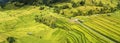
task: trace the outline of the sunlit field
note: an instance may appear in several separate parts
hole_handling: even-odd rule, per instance
[[[120,0],[0,0],[0,36],[0,43],[120,43],[120,7]]]

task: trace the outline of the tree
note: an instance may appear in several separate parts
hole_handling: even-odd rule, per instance
[[[87,13],[88,15],[92,15],[93,14],[93,10],[89,10]]]
[[[49,5],[49,4],[51,0],[43,0],[43,4],[48,5]]]
[[[103,4],[101,1],[100,1],[98,5],[99,6],[101,6],[102,8]]]
[[[40,10],[44,10],[46,8],[43,6],[38,9]]]
[[[120,1],[118,1],[117,8],[120,9]]]
[[[8,37],[7,40],[9,43],[15,43],[15,38],[13,37]]]
[[[81,0],[80,5],[84,6],[85,2],[86,1],[82,1]]]
[[[112,12],[116,11],[116,8],[110,7],[110,12]]]
[[[15,3],[16,6],[20,6],[26,5],[30,5],[35,4],[33,3],[39,1],[37,0],[28,0],[30,1],[26,0],[10,0],[11,3]],[[18,5],[18,3],[19,3],[19,4]],[[22,2],[22,5],[21,4]]]
[[[9,1],[10,0],[0,0],[0,4],[1,8],[4,8],[5,6]]]
[[[52,3],[63,2],[68,2],[72,0],[51,0],[50,2]]]
[[[73,4],[72,7],[77,7],[80,6],[76,3],[71,3]]]

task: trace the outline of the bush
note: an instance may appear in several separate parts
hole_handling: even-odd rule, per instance
[[[93,14],[93,10],[89,10],[87,13],[88,15],[92,15]]]
[[[14,43],[15,42],[15,38],[13,37],[8,37],[7,40],[9,43]]]
[[[0,0],[0,4],[1,8],[4,8],[6,4],[7,2],[8,4],[9,0]]]
[[[81,0],[80,5],[84,6],[85,2],[86,1],[82,1]]]
[[[81,5],[84,5],[85,3],[85,1],[77,0],[71,0],[71,2],[73,5],[71,6],[76,7],[77,7]]]
[[[55,28],[55,26],[56,18],[52,15],[48,15],[43,14],[39,15],[36,15],[35,17],[35,21],[41,23],[42,23],[46,25],[52,27],[50,28]]]
[[[117,5],[117,8],[120,9],[120,0]]]
[[[44,10],[46,8],[43,6],[38,9],[40,10]]]
[[[56,9],[55,7],[54,12],[59,14],[61,9],[57,8]]]
[[[33,3],[39,1],[37,0],[10,0],[10,2],[15,4],[17,6],[29,5],[35,4]]]
[[[99,6],[103,7],[103,3],[100,1],[98,5]]]
[[[71,3],[73,4],[72,7],[78,7],[80,5],[76,3]]]
[[[71,0],[51,0],[51,2],[50,0],[51,4],[59,2],[69,2]]]
[[[43,4],[48,5],[61,2],[69,2],[71,0],[42,0]]]

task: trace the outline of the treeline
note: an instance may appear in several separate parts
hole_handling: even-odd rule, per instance
[[[58,14],[67,15],[63,12],[61,13],[60,11],[65,9],[69,9],[78,7],[83,6],[91,6],[102,7],[104,7],[100,9],[96,8],[95,10],[93,9],[90,10],[85,13],[84,14],[82,10],[78,10],[78,11],[74,13],[74,12],[70,14],[73,14],[73,16],[86,15],[99,14],[103,13],[101,14],[113,12],[117,10],[118,9],[120,9],[120,1],[116,2],[119,3],[115,6],[117,7],[111,7],[112,2],[113,3],[111,0],[111,4],[106,4],[101,1],[97,2],[95,1],[97,0],[93,1],[95,0],[90,0],[90,3],[92,3],[92,5],[88,5],[88,0],[0,0],[0,4],[1,8],[4,8],[7,3],[9,2],[9,4],[13,4],[18,7],[20,7],[26,5],[38,5],[36,6],[45,5],[51,7],[53,7],[55,9],[55,13],[60,13]],[[57,3],[61,5],[56,5]],[[42,9],[44,8],[39,8]],[[64,4],[61,4],[62,3]]]
[[[74,7],[83,6],[87,3],[89,3],[87,1],[89,0],[0,0],[0,6],[4,7],[5,4],[9,2],[12,3],[14,3],[16,5],[39,5],[43,4],[46,5],[50,5],[56,3],[65,3],[63,2],[68,3],[74,4],[72,6]],[[98,4],[96,1],[92,0],[91,1],[90,3],[92,3],[92,5],[99,6],[104,6],[104,4],[100,1]],[[111,1],[111,3],[112,3],[112,2]]]
[[[47,6],[51,4],[58,3],[66,2],[70,2],[75,4],[78,5],[76,4],[77,2],[74,3],[74,1],[70,0],[0,0],[0,5],[3,9],[7,3],[11,4],[12,3],[13,5],[13,2],[15,6],[19,6],[28,5],[42,5],[40,4],[44,5],[48,5]],[[81,4],[82,4],[82,3],[81,2]]]

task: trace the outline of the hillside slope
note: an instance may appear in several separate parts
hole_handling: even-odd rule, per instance
[[[112,0],[112,3],[111,0],[85,0],[85,4],[83,5],[79,5],[79,2],[83,1],[81,0],[70,0],[73,2],[63,2],[59,3],[59,2],[52,4],[48,5],[32,6],[26,5],[20,8],[15,6],[9,7],[11,4],[6,5],[5,9],[0,9],[0,43],[34,43],[120,43],[120,19],[120,12],[118,8],[118,0]],[[103,6],[99,5],[99,2],[102,2]],[[16,9],[11,9],[14,8]],[[74,3],[76,4],[73,4]],[[73,6],[74,5],[76,6]]]

